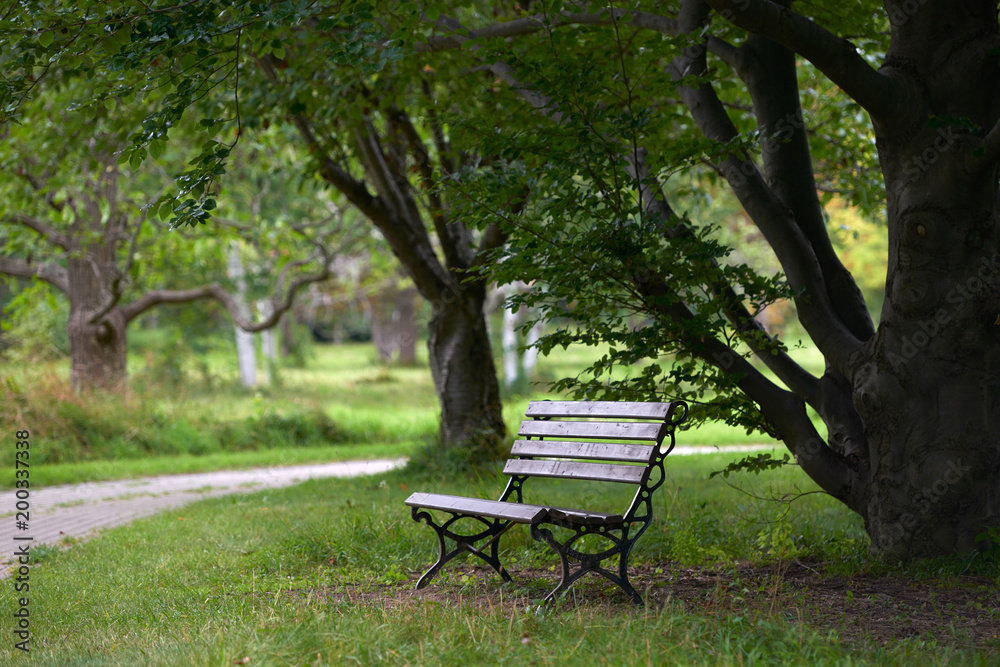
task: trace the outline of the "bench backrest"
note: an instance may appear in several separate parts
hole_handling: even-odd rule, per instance
[[[522,502],[521,485],[529,476],[635,484],[639,487],[624,517],[624,521],[647,520],[652,511],[648,501],[650,494],[664,481],[663,459],[673,449],[675,428],[686,418],[688,408],[684,402],[661,403],[585,401],[535,401],[530,404],[517,434],[523,438],[515,441],[503,472],[512,477],[501,499]]]

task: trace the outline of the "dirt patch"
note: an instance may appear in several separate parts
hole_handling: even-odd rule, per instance
[[[894,577],[851,576],[847,578],[826,576],[814,566],[793,563],[782,567],[746,567],[724,572],[694,569],[676,570],[660,581],[662,588],[675,598],[683,600],[688,610],[710,613],[751,611],[805,624],[821,632],[833,629],[847,642],[872,641],[883,644],[894,640],[922,636],[955,645],[1000,647],[1000,590],[994,581],[981,577],[958,577],[945,580],[915,581]]]
[[[823,633],[836,629],[844,643],[885,643],[918,636],[956,646],[1000,649],[1000,588],[995,580],[968,576],[918,582],[895,577],[826,576],[819,565],[793,563],[767,567],[743,566],[720,570],[663,566],[636,566],[630,578],[650,607],[681,605],[689,613],[713,616],[748,615],[802,624]],[[328,588],[294,592],[298,596],[320,597],[336,601],[402,606],[430,601],[448,605],[463,604],[485,609],[521,609],[535,605],[558,582],[558,571],[520,568],[512,572],[516,583],[505,586],[490,568],[474,566],[453,567],[421,591],[414,590],[416,578],[390,585],[355,585],[348,583]],[[621,613],[635,608],[620,590],[604,578],[590,575],[577,582],[561,603],[570,608],[578,606],[604,607]]]

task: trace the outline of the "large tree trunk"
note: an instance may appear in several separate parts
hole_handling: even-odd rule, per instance
[[[462,290],[436,302],[433,316],[429,324],[429,357],[431,370],[442,411],[440,435],[444,446],[463,445],[472,446],[476,452],[498,455],[506,430],[502,415],[499,388],[483,307],[486,291],[480,286],[464,285]]]
[[[101,252],[89,256],[69,258],[67,267],[70,310],[67,331],[69,341],[71,365],[71,384],[76,390],[83,391],[94,389],[109,391],[123,390],[126,385],[126,320],[119,307],[114,307],[95,323],[90,322],[91,316],[99,311],[110,293],[107,283],[106,270],[110,264],[102,261]]]
[[[863,514],[875,553],[902,558],[972,551],[984,527],[1000,525],[1000,250],[996,168],[979,165],[973,156],[983,139],[972,126],[991,127],[996,119],[993,97],[982,92],[995,89],[998,78],[995,51],[999,45],[995,8],[977,16],[946,3],[930,3],[909,18],[909,23],[896,31],[885,68],[913,83],[927,107],[917,110],[918,123],[876,128],[879,154],[886,183],[890,249],[886,300],[877,336],[868,343],[855,384],[855,403],[864,420],[870,447],[870,480]],[[932,116],[962,120],[931,123]],[[968,39],[969,34],[987,35],[976,42]]]

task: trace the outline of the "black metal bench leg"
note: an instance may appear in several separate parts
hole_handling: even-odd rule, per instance
[[[455,515],[441,525],[437,524],[429,513],[415,507],[410,510],[414,520],[423,522],[434,529],[439,543],[439,558],[418,580],[416,588],[421,589],[428,585],[447,563],[462,553],[470,553],[478,557],[489,565],[507,582],[513,581],[500,561],[498,553],[499,538],[514,524],[498,520],[488,521],[481,517],[470,515]],[[473,535],[461,535],[449,530],[449,526],[457,520],[464,518],[476,519],[487,525],[487,529]],[[456,545],[454,549],[448,551],[446,539],[450,539]],[[477,548],[475,543],[488,538],[488,542]],[[486,546],[490,547],[488,554],[484,550]]]
[[[582,553],[572,548],[572,544],[579,538],[589,533],[586,529],[578,527],[568,528],[573,531],[573,535],[565,541],[559,541],[550,530],[532,524],[531,531],[532,537],[537,540],[544,541],[558,553],[561,563],[561,578],[558,586],[545,596],[543,603],[548,605],[564,593],[577,580],[588,572],[594,572],[603,576],[617,585],[638,605],[644,604],[642,598],[631,584],[628,575],[628,557],[635,538],[629,539],[623,534],[620,539],[608,534],[614,532],[625,532],[620,529],[599,529],[595,532],[615,543],[613,547],[603,552],[595,554]],[[619,555],[619,564],[617,573],[601,567],[601,562]],[[580,564],[574,569],[572,565],[574,561]]]
[[[631,597],[634,603],[641,606],[644,603],[642,598],[632,585],[628,576],[628,559],[632,544],[631,541],[623,550],[620,557],[618,580],[611,579],[621,587],[623,591]]]

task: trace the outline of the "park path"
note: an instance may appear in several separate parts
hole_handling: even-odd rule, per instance
[[[65,538],[80,540],[90,538],[99,530],[123,524],[135,519],[182,506],[202,499],[237,493],[245,493],[287,486],[315,478],[375,475],[403,465],[407,459],[397,458],[268,468],[171,475],[105,482],[95,482],[35,488],[30,493],[30,519],[27,529],[19,529],[14,512],[16,500],[13,488],[0,494],[4,501],[0,506],[0,546],[0,555],[7,551],[13,553],[18,545],[26,543],[20,538],[31,537],[30,545],[55,545]],[[726,452],[762,451],[769,445],[742,445],[724,447],[700,446],[676,447],[671,456]],[[0,580],[9,576],[9,569],[1,568]],[[0,563],[8,559],[0,557]]]
[[[36,488],[31,490],[28,529],[19,529],[14,512],[16,500],[14,489],[3,492],[4,501],[0,507],[0,541],[3,551],[13,553],[20,544],[55,545],[65,538],[86,539],[99,530],[115,526],[165,510],[177,508],[198,500],[236,493],[245,493],[287,486],[314,478],[363,476],[382,473],[404,464],[405,458],[362,461],[347,461],[322,464],[188,474],[180,474],[105,482],[92,482]],[[5,568],[0,573],[0,580],[9,576],[9,570]],[[30,543],[18,538],[31,537]]]

